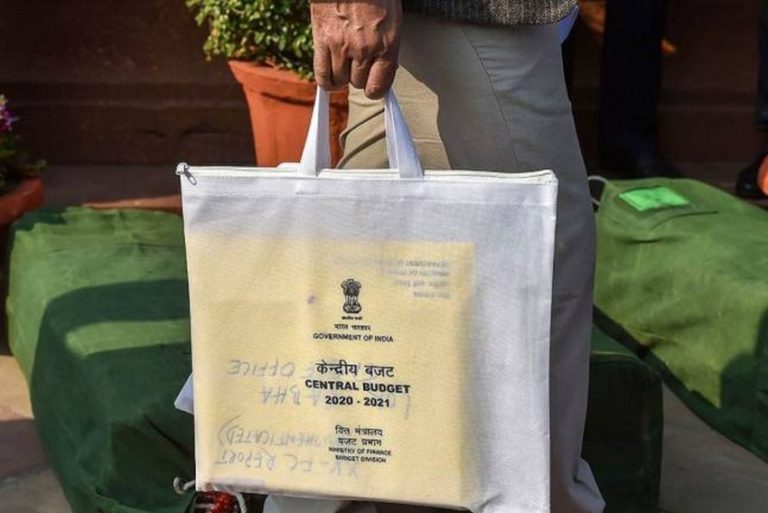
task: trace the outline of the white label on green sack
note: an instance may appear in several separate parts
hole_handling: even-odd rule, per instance
[[[467,335],[471,332],[473,245],[460,243],[355,242],[303,240],[250,240],[195,234],[188,238],[191,297],[193,302],[197,480],[202,487],[388,500],[461,507],[474,478],[472,448],[464,431],[469,428]]]

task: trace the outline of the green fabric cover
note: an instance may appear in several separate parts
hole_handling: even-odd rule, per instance
[[[11,346],[29,381],[38,428],[51,465],[56,472],[75,513],[175,513],[187,510],[190,498],[176,496],[171,486],[174,476],[193,477],[193,417],[175,410],[172,402],[190,371],[190,359],[187,290],[181,220],[175,215],[127,210],[103,211],[75,208],[29,214],[15,225],[11,261],[10,293],[7,304]],[[607,513],[656,513],[660,459],[661,401],[658,379],[637,357],[598,331],[593,341],[589,414],[584,450],[608,503]]]
[[[609,182],[605,187],[597,214],[598,248],[595,302],[601,314],[599,318],[611,336],[634,347],[645,360],[661,372],[673,391],[695,412],[717,430],[768,462],[768,213],[715,188],[693,180],[647,179]],[[621,197],[636,190],[666,187],[685,199],[684,204],[664,204],[648,209],[637,209]]]
[[[583,456],[590,465],[606,502],[605,513],[658,513],[663,427],[662,389],[660,377],[630,351],[595,327],[592,336],[589,400],[583,450]]]
[[[173,409],[173,399],[190,372],[190,357],[187,290],[181,221],[176,215],[134,211],[100,212],[74,208],[65,212],[42,212],[28,215],[14,226],[10,266],[10,288],[7,306],[10,345],[28,380],[38,431],[50,464],[59,477],[74,513],[180,513],[187,509],[191,497],[178,497],[172,489],[174,476],[193,477],[193,425],[189,415]]]

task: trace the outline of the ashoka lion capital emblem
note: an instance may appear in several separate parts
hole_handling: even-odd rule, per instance
[[[350,314],[357,314],[361,312],[362,308],[358,300],[361,287],[361,283],[351,278],[343,281],[341,285],[345,297],[345,301],[343,307],[344,312]]]

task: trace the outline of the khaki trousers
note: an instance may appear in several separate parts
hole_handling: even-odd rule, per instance
[[[556,25],[508,28],[471,25],[406,14],[401,53],[400,66],[394,88],[426,169],[453,169],[516,172],[552,168],[559,178],[550,368],[552,512],[557,513],[599,513],[605,506],[588,465],[580,458],[587,401],[595,243],[594,221],[585,172],[565,86]],[[345,154],[339,166],[358,169],[387,167],[382,102],[368,100],[359,90],[350,91],[350,121],[342,139]],[[299,513],[306,511],[335,511],[347,503],[329,500],[323,504],[296,503],[289,499],[270,500],[270,512]]]

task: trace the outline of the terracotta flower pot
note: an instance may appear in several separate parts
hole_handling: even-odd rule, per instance
[[[264,65],[259,65],[247,62],[230,61],[229,65],[235,77],[243,88],[249,108],[258,166],[272,167],[284,162],[299,162],[308,129],[315,97],[316,85],[309,81],[300,79],[296,74]],[[341,156],[339,137],[346,126],[348,110],[347,92],[332,93],[330,117],[331,121],[332,156],[334,165]]]
[[[42,179],[37,178],[29,178],[24,180],[4,194],[0,195],[0,256],[0,298],[4,302],[7,295],[8,280],[7,255],[9,226],[27,212],[41,206],[44,199],[44,191]],[[3,308],[0,312],[0,338],[4,340],[7,336],[7,325],[5,311]]]
[[[41,206],[44,199],[44,191],[42,179],[37,178],[29,178],[21,181],[17,186],[13,188],[5,194],[0,195],[0,244],[4,245],[8,229],[11,223],[18,219],[25,213]]]

